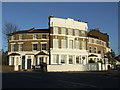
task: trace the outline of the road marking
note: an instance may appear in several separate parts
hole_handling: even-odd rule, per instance
[[[91,85],[89,84],[90,85],[86,84],[80,83],[67,81],[62,80],[58,80],[59,82],[72,84],[75,85],[79,85],[83,86],[94,87],[94,88],[98,86]]]

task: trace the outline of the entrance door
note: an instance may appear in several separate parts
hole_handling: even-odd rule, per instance
[[[31,59],[27,59],[27,69],[31,69]]]
[[[43,64],[43,58],[45,57],[39,57],[39,63],[40,65]]]
[[[25,69],[25,56],[22,56],[22,69]]]

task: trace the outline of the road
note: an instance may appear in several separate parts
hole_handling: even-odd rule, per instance
[[[6,72],[2,74],[2,88],[119,88],[120,80],[120,78],[118,74],[117,77],[115,73],[113,76],[113,74],[106,72],[61,72],[63,73],[58,72],[54,73],[56,72],[10,72],[8,73]]]

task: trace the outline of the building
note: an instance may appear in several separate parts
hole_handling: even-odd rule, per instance
[[[14,65],[16,71],[17,70],[27,70],[32,69],[33,66],[40,65],[44,63],[48,64],[47,65],[47,70],[50,71],[84,71],[87,66],[90,62],[88,61],[92,60],[96,63],[101,62],[103,62],[105,66],[110,65],[107,58],[105,58],[105,52],[106,54],[109,50],[110,52],[109,43],[109,36],[97,30],[92,30],[88,33],[88,27],[87,23],[80,20],[76,21],[72,20],[74,19],[66,18],[68,19],[56,18],[50,15],[49,20],[49,28],[47,29],[37,29],[33,28],[28,30],[19,31],[12,33],[8,35],[8,49],[9,61],[9,65]],[[97,34],[94,33],[98,32],[97,33]]]

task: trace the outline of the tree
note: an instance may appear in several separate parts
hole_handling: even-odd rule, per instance
[[[8,34],[15,32],[19,30],[17,25],[10,23],[5,23],[3,27],[2,34],[3,44],[3,48],[4,50],[7,49],[8,45]]]
[[[110,53],[110,51],[106,53],[107,57],[108,57],[109,63],[112,63],[110,64],[115,65],[116,61],[115,56],[116,56],[114,51],[112,49]]]

